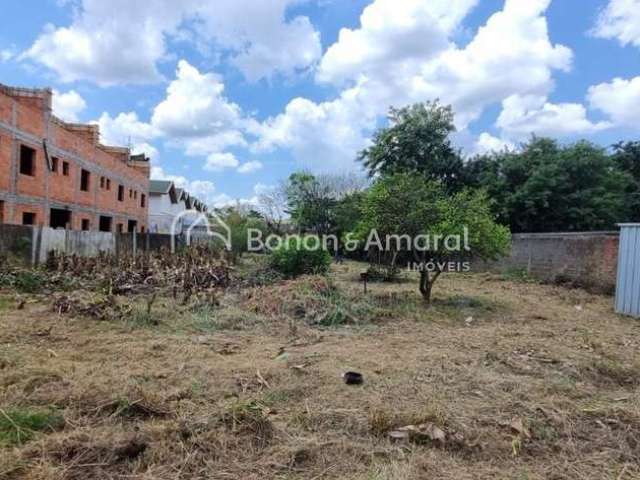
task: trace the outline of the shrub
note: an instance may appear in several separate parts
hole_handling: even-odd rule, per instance
[[[327,272],[331,263],[331,256],[327,251],[320,248],[316,249],[306,248],[305,243],[302,239],[291,238],[271,253],[271,264],[272,268],[288,277],[294,277],[305,274],[322,274]]]

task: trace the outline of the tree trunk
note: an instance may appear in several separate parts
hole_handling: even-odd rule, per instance
[[[424,270],[420,274],[420,292],[426,304],[430,306],[432,301],[431,296],[433,285],[438,277],[442,272],[440,271],[435,271],[432,276],[428,271]]]

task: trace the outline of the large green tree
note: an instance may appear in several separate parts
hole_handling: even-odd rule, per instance
[[[389,126],[380,129],[374,135],[372,145],[360,153],[359,157],[372,176],[380,174],[411,173],[417,174],[429,180],[440,180],[450,192],[460,187],[460,178],[463,168],[463,161],[458,151],[452,144],[450,136],[455,130],[453,109],[449,106],[443,106],[437,101],[416,104],[401,108],[391,108],[389,114]]]
[[[640,222],[640,141],[632,142],[621,142],[614,145],[613,159],[618,167],[631,176],[631,180],[627,188],[626,201],[629,211],[629,215],[626,221],[635,222]]]
[[[615,224],[628,218],[629,205],[626,201],[631,181],[630,175],[621,170],[603,148],[585,141],[562,147],[553,139],[534,137],[518,151],[497,152],[472,159],[465,167],[464,181],[468,186],[485,189],[493,200],[495,212],[500,222],[510,226],[512,232],[588,231],[613,228]]]
[[[362,218],[356,230],[357,237],[364,242],[378,238],[393,261],[402,250],[426,267],[421,270],[419,288],[425,301],[430,304],[433,284],[441,274],[448,270],[447,261],[468,261],[472,259],[495,259],[507,253],[510,243],[510,234],[507,228],[496,223],[485,192],[464,190],[453,195],[447,194],[441,183],[436,181],[426,181],[420,177],[406,173],[386,176],[379,179],[364,195],[362,206]],[[462,239],[459,248],[453,248],[442,240],[447,237]],[[430,243],[415,240],[421,235]],[[464,238],[468,239],[467,245],[465,249]]]

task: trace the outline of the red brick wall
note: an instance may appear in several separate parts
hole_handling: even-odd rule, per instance
[[[148,197],[149,181],[148,170],[128,165],[129,157],[128,150],[124,148],[103,147],[97,143],[98,133],[96,126],[65,124],[50,115],[50,100],[47,91],[12,91],[0,85],[0,200],[5,202],[5,222],[22,223],[22,212],[38,210],[37,224],[48,225],[48,208],[66,208],[72,211],[72,227],[80,230],[82,219],[89,219],[92,231],[98,229],[100,215],[112,216],[113,229],[118,222],[124,224],[126,232],[128,220],[136,220],[139,229],[147,226],[148,206],[141,207],[141,193]],[[36,151],[34,176],[19,174],[19,154],[21,145],[28,146]],[[58,157],[58,172],[50,172],[42,140],[46,137],[49,158]],[[89,192],[80,190],[82,168],[90,173]],[[125,188],[124,201],[118,201],[118,187],[121,183]],[[68,176],[63,175],[63,162],[69,163]],[[128,194],[130,190],[136,192],[135,197]],[[102,176],[105,180],[102,188],[100,180]],[[108,178],[110,182],[110,189],[106,188]]]

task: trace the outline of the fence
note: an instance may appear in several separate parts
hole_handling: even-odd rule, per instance
[[[51,251],[82,256],[95,256],[102,252],[118,255],[130,254],[136,251],[154,251],[171,248],[171,236],[166,234],[142,233],[134,234],[68,230],[5,224],[0,224],[0,255],[10,256],[17,260],[34,265],[45,262]],[[179,234],[176,238],[176,246],[180,247],[185,244],[185,238]]]
[[[640,224],[622,224],[619,254],[617,283],[616,294],[616,312],[636,317],[640,317]]]

